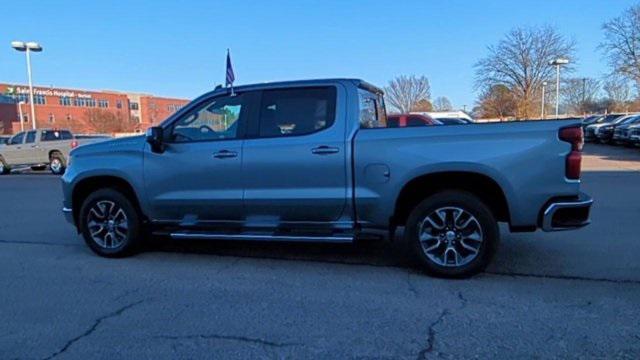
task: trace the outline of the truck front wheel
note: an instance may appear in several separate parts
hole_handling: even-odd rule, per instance
[[[86,243],[96,254],[106,257],[121,257],[133,254],[141,242],[141,225],[140,216],[131,201],[117,190],[106,188],[95,191],[84,200],[80,210],[78,225]]]
[[[417,256],[425,270],[433,275],[445,277],[467,277],[475,274],[485,269],[496,250],[499,240],[499,228],[494,216],[490,209],[477,197],[469,192],[450,190],[437,193],[425,199],[414,208],[407,221],[405,232],[405,236],[408,242],[414,249]]]
[[[56,175],[61,175],[65,172],[66,166],[63,157],[60,153],[54,152],[50,157],[50,162],[49,167],[51,172]]]

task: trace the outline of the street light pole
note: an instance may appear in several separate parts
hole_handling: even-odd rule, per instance
[[[541,119],[544,119],[545,117],[545,88],[547,84],[547,83],[545,80],[542,84],[542,88],[541,103]]]
[[[27,70],[29,90],[29,97],[31,112],[32,123],[32,127],[35,131],[36,127],[36,119],[35,112],[34,95],[32,79],[32,75],[30,55],[31,52],[41,52],[42,48],[39,44],[35,42],[31,42],[13,41],[11,44],[12,47],[18,51],[24,51],[26,54]]]
[[[555,112],[556,118],[558,118],[559,112],[559,96],[560,76],[560,67],[561,65],[565,65],[569,63],[569,59],[559,58],[550,62],[549,65],[556,66],[556,107]]]
[[[19,116],[20,126],[21,132],[24,132],[24,125],[23,118],[24,120],[22,109],[22,104],[25,102],[23,101],[19,101],[18,104]]]

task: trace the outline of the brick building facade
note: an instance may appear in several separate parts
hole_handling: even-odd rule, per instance
[[[98,132],[102,133],[119,132],[140,132],[153,125],[157,124],[186,104],[189,100],[181,99],[157,97],[152,95],[110,91],[93,91],[50,87],[34,86],[34,99],[36,118],[36,126],[40,128],[48,127],[67,128],[76,133],[87,133]],[[0,133],[8,134],[20,131],[21,127],[19,113],[21,108],[23,116],[24,128],[31,128],[32,124],[28,86],[22,85],[0,83]]]

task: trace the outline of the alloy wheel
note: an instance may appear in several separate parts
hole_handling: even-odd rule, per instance
[[[478,220],[470,212],[458,207],[441,207],[432,212],[421,221],[418,234],[422,251],[431,261],[440,266],[447,267],[458,267],[466,265],[477,257],[484,239],[482,229]]]
[[[105,200],[101,200],[92,206],[87,215],[87,226],[91,239],[99,246],[106,249],[113,249],[122,245],[127,239],[129,231],[127,215],[121,207],[113,201]]]

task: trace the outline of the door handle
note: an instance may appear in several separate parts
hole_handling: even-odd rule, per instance
[[[238,156],[237,152],[228,150],[221,150],[213,154],[213,157],[219,159],[230,158],[234,158]]]
[[[339,148],[335,147],[325,146],[327,145],[324,145],[313,148],[311,151],[313,154],[321,155],[334,154],[339,152]]]

